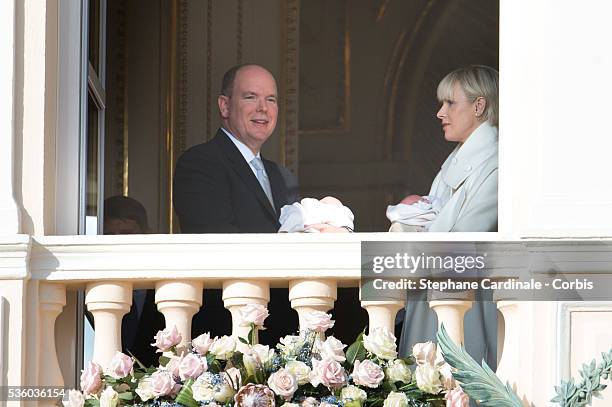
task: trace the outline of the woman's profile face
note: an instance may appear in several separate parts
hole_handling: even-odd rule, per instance
[[[448,141],[464,143],[470,135],[480,124],[476,114],[476,104],[469,101],[459,83],[455,83],[453,87],[452,96],[448,99],[442,100],[442,105],[437,114],[437,116],[441,121],[442,126],[446,140]]]

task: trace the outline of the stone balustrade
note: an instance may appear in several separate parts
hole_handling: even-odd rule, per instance
[[[184,347],[190,340],[192,316],[201,308],[203,289],[222,288],[224,305],[232,315],[232,335],[245,336],[249,328],[238,325],[238,308],[250,303],[266,305],[270,299],[270,286],[288,288],[291,306],[298,314],[301,325],[305,313],[312,310],[328,311],[334,307],[338,287],[359,287],[361,260],[361,241],[386,241],[400,238],[389,234],[354,234],[320,235],[297,234],[293,235],[267,235],[87,236],[24,238],[14,244],[0,240],[0,277],[5,288],[12,284],[22,292],[20,298],[0,289],[0,302],[7,302],[17,311],[21,303],[22,314],[10,313],[8,327],[9,342],[15,327],[20,327],[22,336],[35,335],[26,342],[40,344],[40,351],[22,354],[21,358],[0,351],[0,359],[10,372],[21,371],[19,376],[10,376],[9,385],[75,385],[75,366],[60,363],[72,349],[65,349],[63,338],[76,335],[76,329],[57,331],[55,322],[66,304],[66,292],[85,290],[85,304],[95,320],[96,332],[93,359],[105,368],[116,351],[121,349],[121,319],[130,309],[133,289],[154,288],[157,308],[164,315],[167,326],[176,325],[183,339],[180,345]],[[516,302],[501,301],[498,306],[506,323],[500,326],[504,351],[499,364],[501,375],[515,385],[519,382],[520,368],[517,355],[522,323],[520,309]],[[430,306],[456,342],[463,342],[463,317],[472,305],[471,299],[436,299],[430,300]],[[378,301],[362,301],[362,307],[368,311],[370,328],[383,327],[393,330],[396,312],[405,306],[402,296]],[[478,234],[457,235],[456,239],[477,240]],[[432,234],[424,237],[435,241],[436,235]],[[37,326],[26,332],[23,327]],[[35,371],[24,374],[26,367]],[[423,241],[424,235],[414,236]],[[40,321],[34,325],[26,321]]]

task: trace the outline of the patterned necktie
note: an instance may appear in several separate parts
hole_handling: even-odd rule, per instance
[[[256,157],[251,160],[251,165],[255,168],[256,172],[256,176],[265,193],[273,208],[274,206],[271,188],[270,182],[267,175],[262,161],[260,157]]]

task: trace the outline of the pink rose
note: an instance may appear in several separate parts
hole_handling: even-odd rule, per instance
[[[182,336],[178,332],[176,325],[171,328],[167,328],[162,331],[158,331],[156,336],[153,338],[157,341],[151,346],[155,346],[158,348],[158,352],[164,352],[170,350],[174,346],[178,345],[182,341]]]
[[[253,324],[259,328],[263,328],[264,322],[269,314],[267,309],[265,306],[258,304],[248,304],[240,308],[241,321],[240,326],[248,326],[251,324]]]
[[[311,330],[320,333],[324,332],[328,329],[334,326],[335,321],[331,320],[331,315],[321,311],[313,311],[306,313],[303,317],[303,319],[305,326],[302,328]]]
[[[83,371],[80,378],[80,383],[82,391],[86,395],[92,394],[96,394],[100,389],[102,385],[102,381],[101,377],[102,373],[102,369],[99,365],[94,362],[90,361],[87,367]]]
[[[183,357],[179,364],[179,374],[180,378],[184,381],[190,378],[195,379],[203,373],[207,368],[207,364],[206,360],[195,354],[190,353]]]
[[[129,375],[132,371],[134,362],[132,358],[118,351],[117,351],[110,363],[109,369],[109,375],[115,378],[123,378]]]
[[[192,345],[194,349],[197,353],[201,355],[205,355],[208,351],[214,340],[214,339],[210,337],[210,333],[204,333],[199,336],[192,341]]]
[[[159,397],[169,395],[173,393],[176,384],[173,378],[171,373],[168,371],[157,371],[152,374],[150,378],[151,388],[152,392],[155,397]]]
[[[366,360],[362,361],[356,360],[354,364],[354,369],[352,374],[353,380],[355,384],[365,386],[371,388],[377,388],[384,378],[384,372],[382,368],[378,365],[370,360]]]
[[[325,386],[329,388],[339,388],[347,383],[347,374],[343,367],[336,361],[332,359],[327,359],[320,361],[312,359],[312,370],[310,377],[311,384],[315,387],[322,383]]]
[[[168,362],[165,367],[173,376],[173,377],[178,378],[180,377],[180,371],[179,367],[182,360],[182,357],[181,357],[175,355],[171,356],[170,355],[170,359]]]
[[[461,387],[458,386],[452,390],[447,394],[446,399],[447,397],[446,407],[469,407],[469,399],[467,395],[463,391]]]
[[[427,363],[433,366],[435,364],[436,356],[436,345],[430,341],[424,343],[418,343],[413,346],[413,350],[412,352],[417,364],[420,365]]]
[[[286,400],[289,401],[295,392],[298,388],[298,383],[296,378],[290,372],[283,368],[270,375],[268,379],[268,385],[277,395],[282,397]]]

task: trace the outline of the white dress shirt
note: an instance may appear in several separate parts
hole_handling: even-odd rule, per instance
[[[257,177],[257,171],[251,162],[255,157],[261,158],[260,152],[257,153],[257,155],[253,154],[249,147],[245,144],[232,135],[229,131],[222,127],[221,128],[224,132],[235,145],[238,149],[246,161],[256,177]]]

